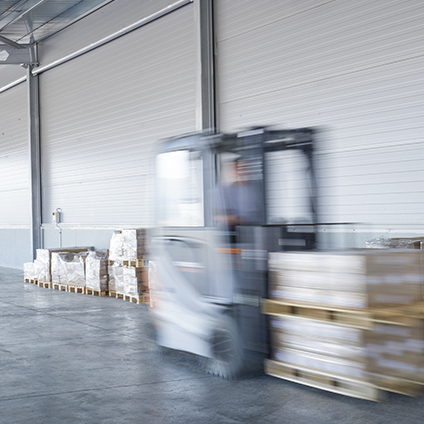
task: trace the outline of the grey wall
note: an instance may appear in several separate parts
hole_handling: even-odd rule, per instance
[[[158,142],[166,137],[195,130],[195,67],[194,6],[190,4],[74,59],[40,72],[40,109],[42,185],[42,223],[44,247],[65,247],[79,245],[92,245],[98,249],[108,248],[112,232],[117,229],[151,226],[154,220],[153,197],[153,153]],[[28,153],[26,82],[0,94],[1,104],[7,112],[4,120],[12,127],[6,132],[15,138],[12,145],[3,137],[0,149],[4,165],[0,173],[10,175],[0,183],[0,193],[5,201],[0,211],[0,219],[8,228],[15,223],[25,228],[29,226]],[[169,1],[145,1],[136,3],[125,0],[120,0],[111,3],[45,41],[39,47],[40,69],[65,56],[73,53],[169,5]],[[11,234],[6,234],[0,252],[0,265],[22,267],[22,263],[32,259],[27,252],[29,244]],[[61,207],[63,220],[58,227],[52,224],[52,212]],[[11,82],[13,73],[5,72],[0,67],[0,81]],[[23,117],[20,128],[15,128],[15,114]],[[6,250],[8,246],[18,253],[12,258]],[[21,67],[15,67],[17,79],[22,73]],[[6,199],[11,207],[4,207]],[[25,217],[24,223],[20,216],[21,212]]]
[[[21,268],[25,261],[31,260],[29,224],[30,213],[28,204],[29,200],[28,133],[28,126],[27,93],[25,84],[22,84],[0,94],[0,265],[11,267]]]
[[[42,158],[43,223],[49,223],[52,211],[62,208],[64,229],[78,225],[89,228],[98,225],[111,228],[124,225],[141,226],[152,226],[153,184],[152,176],[153,150],[160,139],[176,134],[195,130],[195,80],[193,10],[190,5],[161,18],[106,45],[40,75],[41,152]]]
[[[23,268],[23,263],[32,261],[32,254],[30,251],[30,233],[29,229],[24,229],[11,228],[7,229],[0,229],[0,266],[21,269]]]
[[[424,61],[421,51],[424,40],[424,3],[415,1],[333,1],[315,0],[295,1],[216,0],[217,65],[219,122],[222,130],[230,131],[255,125],[282,125],[286,127],[316,126],[322,130],[318,146],[318,172],[321,191],[320,207],[321,219],[325,222],[364,222],[382,225],[382,231],[407,225],[418,232],[424,230],[424,169],[422,165],[424,150],[423,132],[424,128],[424,85],[421,77]]]
[[[360,223],[341,232],[327,228],[321,238],[323,242],[361,246],[366,240],[383,234],[396,236],[424,234],[424,146],[423,135],[424,95],[422,46],[424,41],[424,3],[413,0],[337,1],[311,0],[293,1],[215,0],[216,70],[217,113],[220,130],[231,131],[255,125],[277,125],[285,127],[314,126],[321,128],[317,151],[321,221]],[[131,0],[116,0],[40,44],[40,89],[43,240],[45,247],[84,245],[107,248],[113,229],[152,225],[154,216],[153,199],[152,159],[156,142],[166,137],[196,129],[196,79],[195,6],[191,4],[90,52],[47,70],[44,67],[139,20],[168,5],[168,0],[135,2]],[[0,66],[0,266],[22,267],[22,263],[29,260],[29,204],[27,90],[25,82],[7,90],[1,88],[26,75],[23,68]],[[58,229],[51,222],[51,214],[57,207],[63,210],[63,221]],[[274,209],[278,214],[281,185],[273,186]]]

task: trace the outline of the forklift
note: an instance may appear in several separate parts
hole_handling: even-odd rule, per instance
[[[317,214],[317,194],[314,164],[314,128],[307,128],[278,130],[260,127],[229,134],[189,134],[167,140],[160,147],[155,159],[156,222],[150,242],[150,259],[149,280],[151,296],[150,312],[153,323],[155,341],[158,346],[192,353],[201,357],[207,372],[226,378],[235,378],[252,364],[262,363],[271,354],[266,316],[261,313],[261,300],[268,297],[268,252],[310,250],[315,249]]]

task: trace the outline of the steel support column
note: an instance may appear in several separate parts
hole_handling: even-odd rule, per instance
[[[196,53],[196,128],[199,131],[212,130],[216,129],[215,98],[214,63],[214,39],[213,16],[213,0],[194,0],[195,9]]]
[[[29,129],[29,159],[30,181],[30,226],[31,252],[35,260],[36,254],[36,249],[41,248],[41,242],[42,238],[41,229],[41,169],[40,146],[40,131],[39,108],[39,87],[38,76],[32,75],[32,66],[27,66],[27,73],[28,95],[28,111],[29,117],[28,121]]]

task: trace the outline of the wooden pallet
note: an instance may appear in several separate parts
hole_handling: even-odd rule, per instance
[[[115,298],[118,299],[124,299],[124,294],[115,292]]]
[[[398,313],[411,318],[417,318],[421,319],[424,318],[424,302],[420,302],[413,305],[404,306],[398,307],[396,309]]]
[[[90,295],[102,297],[105,297],[108,293],[107,291],[103,290],[95,290],[90,288],[86,288],[85,290],[85,294]]]
[[[52,287],[51,282],[42,281],[38,281],[37,284],[40,287],[44,288],[48,288],[50,289]]]
[[[403,307],[378,308],[351,309],[334,308],[322,306],[302,305],[289,302],[266,299],[262,299],[262,313],[274,316],[290,316],[305,319],[330,323],[362,329],[371,329],[375,323],[405,326],[409,325],[408,319],[413,318],[424,318],[424,314],[419,313],[421,310],[419,306]]]
[[[61,291],[67,291],[67,284],[55,282],[52,282],[51,284],[53,289]]]
[[[124,295],[123,297],[124,301],[127,301],[138,304],[142,304],[146,303],[145,297],[141,294],[138,296]]]
[[[338,375],[335,375],[304,367],[296,366],[273,360],[265,360],[265,373],[272,376],[312,387],[356,398],[377,401],[382,400],[383,396],[383,392],[372,384],[351,378]]]
[[[81,285],[68,284],[67,287],[67,291],[69,292],[76,293],[85,294],[85,287]]]
[[[38,284],[38,280],[36,279],[29,279],[28,283],[29,282],[31,284],[39,285]]]
[[[335,323],[341,325],[365,329],[369,329],[372,325],[367,314],[366,314],[361,310],[349,310],[334,308],[330,308],[315,306],[303,306],[287,302],[268,299],[262,299],[262,312],[265,314],[275,316],[294,316],[298,318],[307,319],[318,321]]]
[[[384,391],[391,392],[403,395],[410,396],[416,396],[422,393],[423,389],[423,382],[418,382],[403,378],[393,377],[380,375],[372,377],[372,383],[379,389]]]
[[[123,260],[122,262],[123,266],[144,267],[147,267],[148,265],[148,260],[144,259],[139,259],[137,260]]]
[[[384,392],[391,392],[408,396],[417,396],[423,392],[423,383],[418,382],[402,378],[379,375],[369,375],[368,380],[365,381],[304,367],[273,360],[265,360],[265,373],[269,375],[290,381],[324,390],[352,397],[376,401],[384,399]]]

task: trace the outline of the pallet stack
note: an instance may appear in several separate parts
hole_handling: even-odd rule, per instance
[[[90,247],[77,247],[63,248],[41,249],[36,249],[36,258],[34,262],[24,263],[24,281],[27,282],[36,284],[41,287],[52,288],[52,256],[57,253],[70,254],[75,254],[82,253],[94,250],[94,247],[88,246]],[[64,277],[63,275],[60,282],[63,284],[68,284],[64,281]]]
[[[51,262],[52,284],[53,286],[58,285],[60,286],[65,285],[67,286],[67,291],[78,293],[85,293],[86,281],[85,262],[88,252],[81,252],[77,253],[73,252],[53,252]]]
[[[266,372],[275,376],[355,397],[377,400],[384,390],[412,395],[417,393],[424,382],[424,329],[421,311],[423,280],[420,251],[408,250],[380,250],[364,249],[359,251],[339,252],[327,252],[271,253],[269,259],[271,273],[270,299],[264,301],[264,312],[270,315],[272,359],[266,362]]]
[[[149,300],[149,295],[147,279],[147,262],[145,258],[146,252],[146,229],[126,229],[121,231],[115,231],[111,239],[109,254],[109,295],[112,296],[137,303],[147,303]]]
[[[110,249],[95,251],[93,247],[88,247],[41,249],[37,249],[37,259],[33,262],[24,264],[24,276],[25,282],[37,284],[41,287],[57,289],[63,291],[96,295],[102,297],[107,295],[136,303],[149,303],[149,296],[147,272],[148,262],[146,258],[146,229],[129,229],[114,232],[110,244]]]
[[[30,262],[28,263],[24,263],[24,281],[28,283],[35,283],[37,280],[37,276],[36,267],[34,262]]]

